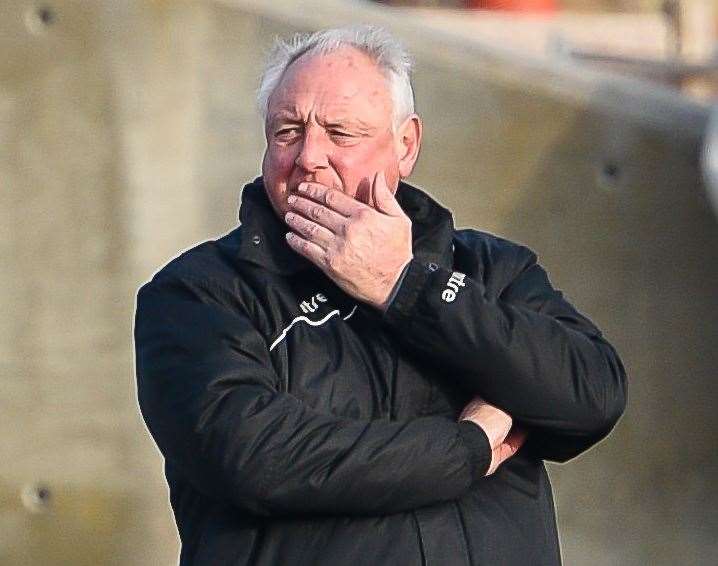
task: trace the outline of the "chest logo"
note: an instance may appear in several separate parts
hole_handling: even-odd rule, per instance
[[[319,320],[313,320],[303,315],[295,317],[279,334],[270,345],[269,350],[271,351],[286,338],[289,331],[296,325],[301,322],[312,327],[316,327],[326,324],[333,316],[340,316],[342,320],[347,321],[355,314],[358,305],[355,304],[348,314],[342,316],[338,308],[332,310]],[[319,307],[319,303],[327,303],[327,298],[319,292],[310,299],[299,304],[303,312],[307,313],[316,311]]]
[[[327,298],[323,294],[317,293],[309,299],[301,302],[299,306],[303,313],[312,313],[316,311],[319,307],[319,303],[327,303]]]
[[[459,291],[460,287],[464,287],[465,285],[464,278],[465,280],[465,274],[458,272],[453,272],[447,284],[447,288],[443,290],[441,297],[445,302],[450,303],[454,301]]]

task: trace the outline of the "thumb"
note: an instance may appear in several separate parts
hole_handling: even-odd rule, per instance
[[[504,441],[506,443],[510,446],[514,454],[524,443],[528,435],[528,431],[525,429],[517,427],[514,427],[507,436]]]
[[[379,171],[374,178],[372,191],[377,210],[391,216],[404,215],[403,211],[395,197],[388,187],[385,176],[384,171]]]
[[[519,449],[524,443],[527,437],[527,431],[522,429],[514,428],[500,445],[492,450],[492,460],[486,475],[490,475],[505,461],[517,453]]]

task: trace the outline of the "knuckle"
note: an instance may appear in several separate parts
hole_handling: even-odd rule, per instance
[[[356,235],[357,229],[357,224],[353,221],[348,221],[343,226],[343,231],[346,238],[352,238]]]
[[[339,269],[341,261],[340,257],[334,253],[327,253],[325,257],[325,263],[328,268],[333,271],[337,271]]]
[[[305,216],[310,216],[312,208],[311,202],[305,200],[305,201],[301,203],[300,212]]]
[[[348,254],[351,249],[351,245],[346,241],[337,243],[339,244],[336,247],[338,259],[343,265],[344,261],[344,257]]]
[[[368,219],[370,212],[366,209],[362,209],[358,211],[357,212],[355,216],[355,217],[358,222],[364,222]]]
[[[336,261],[334,255],[330,253],[327,253],[324,257],[324,263],[325,265],[328,269],[333,271],[335,269]]]

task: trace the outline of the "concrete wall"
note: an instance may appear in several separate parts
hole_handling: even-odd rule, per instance
[[[573,565],[714,564],[718,555],[715,481],[717,337],[718,228],[701,183],[699,155],[708,109],[633,81],[608,78],[558,62],[519,60],[497,49],[417,28],[413,22],[380,9],[335,2],[47,1],[43,12],[34,1],[9,0],[0,5],[0,243],[4,265],[0,277],[0,363],[2,383],[0,405],[0,564],[172,564],[178,550],[159,457],[141,422],[135,400],[131,336],[134,291],[153,271],[182,249],[235,227],[240,186],[258,173],[264,138],[252,105],[262,54],[273,36],[355,21],[383,22],[405,40],[417,57],[416,92],[425,121],[425,145],[413,180],[455,210],[458,221],[528,244],[538,253],[556,285],[603,329],[622,354],[630,375],[630,407],[610,439],[565,466],[551,465],[565,563]]]

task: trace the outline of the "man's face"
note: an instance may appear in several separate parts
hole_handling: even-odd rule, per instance
[[[302,181],[317,182],[339,190],[367,204],[372,204],[371,185],[376,173],[383,170],[390,190],[395,191],[399,183],[401,143],[399,137],[392,132],[392,103],[387,80],[368,56],[353,48],[345,48],[326,55],[305,55],[290,65],[270,98],[265,129],[267,144],[262,169],[267,194],[275,210],[282,218],[288,210],[287,197],[295,192]]]

